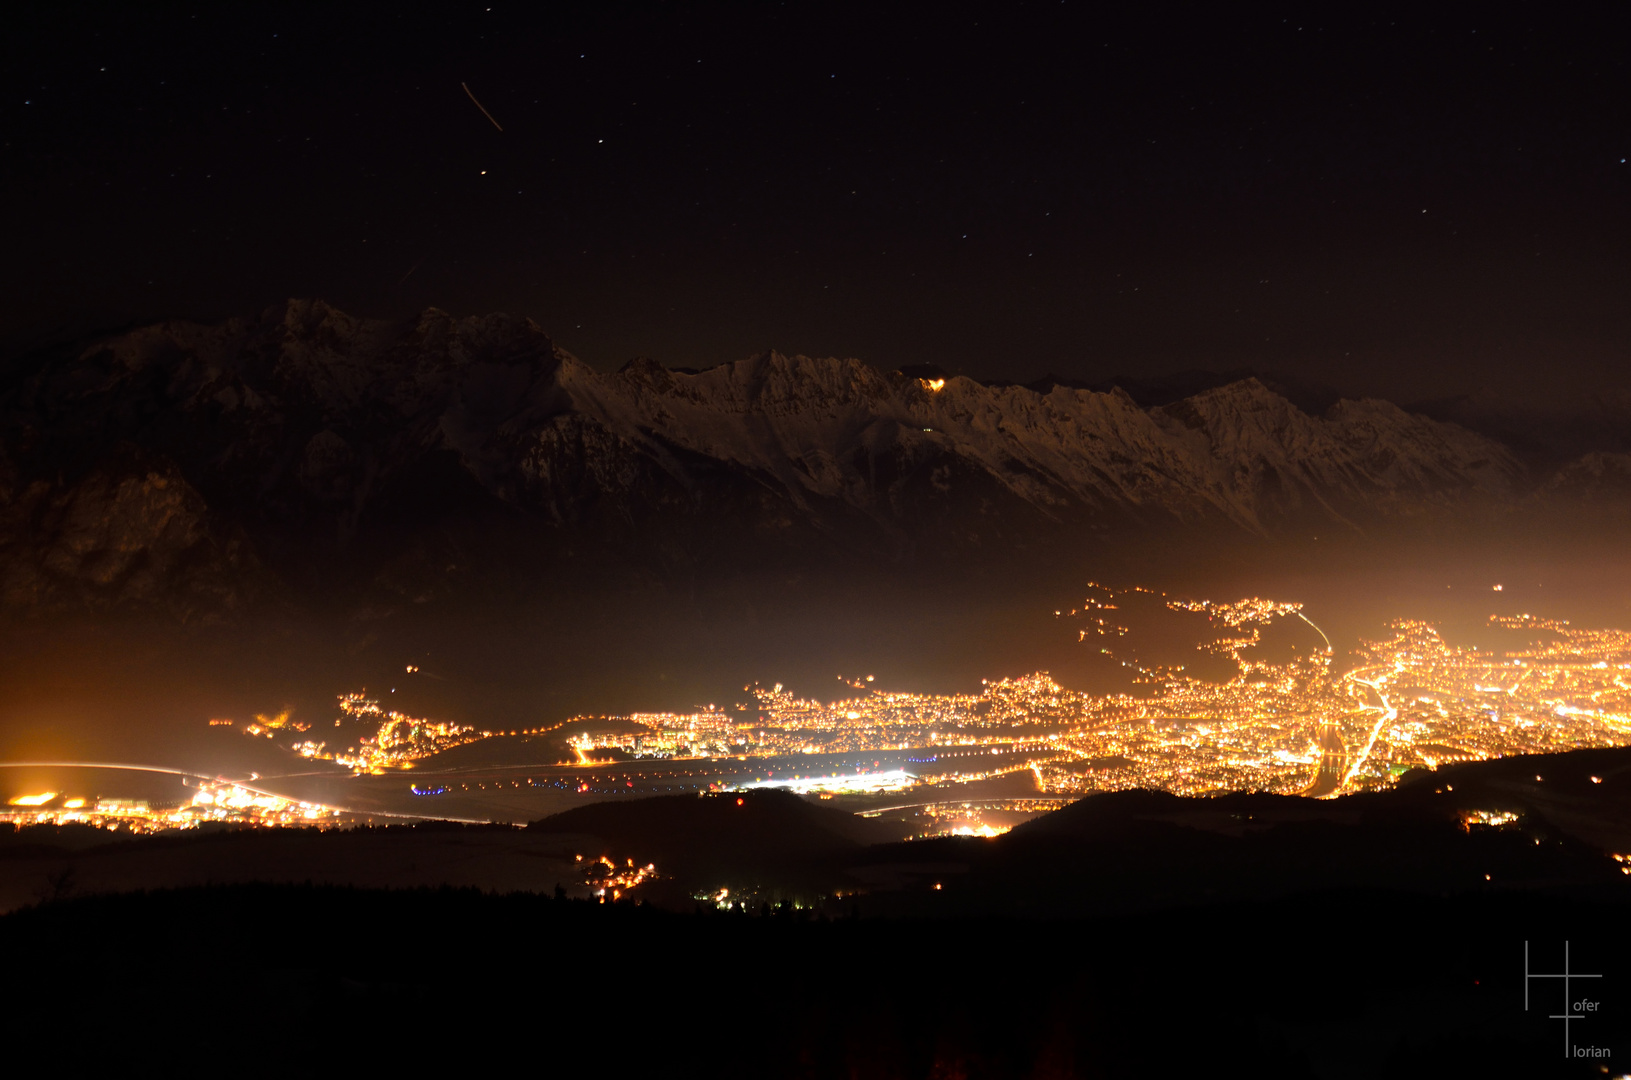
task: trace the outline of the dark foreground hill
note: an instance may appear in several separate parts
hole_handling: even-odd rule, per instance
[[[1132,791],[1091,796],[989,841],[959,838],[870,848],[851,875],[886,866],[898,888],[867,898],[878,911],[1004,912],[1054,915],[1175,908],[1198,902],[1256,902],[1312,890],[1380,887],[1438,896],[1514,891],[1543,892],[1580,899],[1631,900],[1631,882],[1614,856],[1631,853],[1631,747],[1468,763],[1412,775],[1397,789],[1328,800],[1248,793],[1193,800],[1157,792]]]
[[[1253,794],[1198,800],[1140,791],[1090,797],[993,840],[875,841],[881,825],[779,792],[598,803],[518,829],[429,826],[320,834],[292,829],[112,841],[86,831],[30,829],[0,837],[0,878],[12,893],[31,874],[37,903],[0,918],[1,1012],[13,1040],[51,1048],[76,1069],[101,1052],[127,1068],[184,1054],[260,1073],[504,1068],[519,1058],[544,1073],[745,1075],[794,1078],[1097,1077],[1209,1074],[1263,1077],[1601,1076],[1600,1066],[1631,1056],[1631,999],[1620,986],[1631,965],[1631,882],[1618,863],[1631,778],[1631,748],[1465,764],[1413,777],[1396,791],[1326,801]],[[666,876],[608,903],[594,896],[575,854],[656,861]],[[1566,941],[1571,970],[1605,976],[1570,994],[1595,1006],[1566,1033],[1548,1016],[1564,1007],[1552,981],[1534,981],[1525,1012],[1523,971],[1561,971]],[[425,888],[438,880],[483,888]]]
[[[1004,837],[892,842],[885,823],[852,818],[781,793],[652,799],[587,806],[531,825],[529,833],[588,833],[617,860],[653,861],[670,875],[669,889],[647,892],[653,900],[683,907],[690,896],[726,889],[751,905],[782,902],[903,915],[950,915],[1110,913],[1215,901],[1256,901],[1308,890],[1383,887],[1435,895],[1521,890],[1631,900],[1631,884],[1612,855],[1631,852],[1631,747],[1470,763],[1412,776],[1398,789],[1331,800],[1244,793],[1200,800],[1141,790],[1091,796],[1020,826]]]
[[[527,832],[542,839],[556,838],[559,845],[615,853],[619,861],[656,862],[668,876],[669,888],[657,883],[647,893],[660,893],[671,906],[689,907],[694,893],[762,882],[780,895],[819,896],[834,890],[831,867],[859,860],[866,846],[900,840],[900,831],[884,823],[817,805],[785,791],[766,790],[703,797],[675,796],[585,805],[529,824]]]
[[[430,825],[322,833],[289,829],[130,838],[87,830],[35,828],[0,835],[0,908],[10,910],[43,898],[215,883],[308,882],[369,887],[453,885],[587,897],[598,883],[584,871],[603,856],[619,867],[655,865],[657,874],[629,895],[682,913],[727,889],[730,903],[754,912],[787,903],[835,916],[855,913],[908,917],[1064,917],[1184,908],[1205,903],[1260,903],[1311,891],[1379,888],[1430,896],[1541,893],[1580,900],[1631,902],[1631,880],[1614,856],[1631,854],[1631,747],[1468,763],[1414,776],[1395,790],[1327,800],[1250,793],[1197,800],[1141,790],[1091,796],[992,839],[953,837],[903,842],[900,823],[859,817],[777,790],[600,802],[543,819],[524,829]]]
[[[1068,920],[821,919],[787,909],[763,918],[717,912],[682,916],[644,907],[463,891],[374,891],[286,886],[236,886],[60,902],[0,919],[0,950],[8,959],[0,1010],[10,1049],[70,1072],[150,1070],[180,1060],[229,1062],[242,1075],[436,1075],[523,1070],[549,1076],[748,1076],[770,1080],[939,1080],[946,1077],[1064,1080],[1198,1075],[1264,1078],[1600,1077],[1603,1059],[1566,1058],[1556,994],[1537,984],[1531,1011],[1523,1010],[1525,945],[1535,965],[1560,966],[1565,938],[1575,970],[1615,974],[1631,969],[1626,905],[1577,904],[1524,892],[1443,898],[1371,889],[1308,893],[1274,902]],[[1592,981],[1593,1019],[1572,1022],[1569,1044],[1631,1055],[1631,1000],[1613,977]]]

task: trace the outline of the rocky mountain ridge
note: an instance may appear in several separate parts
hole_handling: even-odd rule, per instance
[[[316,300],[292,300],[255,317],[216,324],[163,323],[15,364],[0,386],[0,603],[12,608],[52,603],[147,603],[186,577],[195,605],[236,605],[277,579],[329,590],[340,580],[420,599],[471,559],[493,559],[493,536],[508,537],[504,558],[547,561],[590,553],[664,571],[746,557],[814,562],[852,556],[901,562],[1023,552],[1065,538],[1185,530],[1271,537],[1311,526],[1353,531],[1480,513],[1604,475],[1602,462],[1581,461],[1547,487],[1498,442],[1379,400],[1340,401],[1315,417],[1251,377],[1147,409],[1118,387],[1102,392],[1054,383],[1046,390],[885,372],[860,361],[766,354],[689,373],[639,359],[605,375],[557,347],[536,323],[506,315],[457,318],[432,308],[406,323],[355,318]]]

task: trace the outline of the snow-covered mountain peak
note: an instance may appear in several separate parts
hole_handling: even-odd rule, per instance
[[[1468,497],[1506,498],[1520,483],[1521,470],[1506,449],[1471,432],[1374,401],[1342,402],[1313,417],[1256,378],[1241,379],[1159,407],[1143,408],[1120,386],[1101,393],[1053,380],[1044,390],[984,383],[931,368],[887,372],[859,359],[766,352],[698,371],[674,370],[645,357],[603,374],[562,350],[531,320],[503,314],[459,317],[431,307],[402,322],[355,318],[319,300],[293,299],[251,319],[212,324],[165,323],[110,338],[65,369],[44,373],[32,392],[62,411],[95,406],[134,418],[119,437],[174,445],[200,492],[218,491],[232,469],[242,490],[288,490],[283,503],[349,504],[360,515],[381,484],[428,452],[449,451],[477,486],[524,512],[564,523],[615,503],[622,520],[638,520],[645,504],[687,506],[702,514],[725,489],[775,520],[801,521],[822,532],[859,519],[891,536],[914,533],[930,518],[972,537],[1022,520],[1047,529],[1223,520],[1257,533],[1309,515],[1356,524],[1431,507],[1446,512]]]
[[[1375,400],[1321,401],[1314,416],[1261,380],[1244,378],[1146,408],[1118,383],[1101,392],[1054,379],[1031,386],[986,384],[927,365],[889,372],[859,359],[767,352],[693,372],[639,359],[604,374],[558,347],[534,321],[503,314],[461,317],[432,307],[399,321],[357,318],[317,300],[292,299],[253,317],[208,324],[170,321],[112,336],[76,354],[46,353],[0,389],[0,544],[18,567],[91,564],[63,548],[62,513],[126,524],[72,541],[131,548],[131,565],[211,566],[222,582],[265,553],[288,573],[328,551],[348,573],[394,575],[384,564],[349,564],[352,543],[427,567],[458,567],[474,556],[442,550],[458,529],[472,552],[487,527],[520,528],[541,553],[598,550],[673,568],[728,550],[749,563],[790,551],[812,560],[845,550],[871,560],[1068,550],[1127,529],[1209,537],[1221,529],[1268,536],[1473,520],[1567,504],[1622,514],[1631,458],[1604,453],[1575,462],[1539,491],[1509,450],[1477,433]],[[144,532],[130,507],[162,508],[186,528]]]

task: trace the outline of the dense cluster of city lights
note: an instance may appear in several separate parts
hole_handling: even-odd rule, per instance
[[[1404,619],[1391,625],[1392,638],[1365,643],[1360,651],[1361,666],[1345,675],[1343,682],[1366,700],[1364,710],[1341,718],[1343,744],[1359,749],[1350,753],[1344,789],[1355,790],[1385,785],[1408,769],[1458,761],[1631,744],[1631,631],[1574,629],[1567,621],[1523,616],[1492,616],[1490,625],[1522,632],[1537,643],[1503,653],[1448,645],[1434,626]]]
[[[359,773],[379,774],[389,769],[412,767],[412,763],[453,747],[490,737],[495,733],[477,730],[472,726],[413,717],[397,711],[383,709],[378,700],[361,693],[338,695],[338,716],[332,723],[339,731],[325,739],[305,738],[287,743],[287,748],[305,758],[334,761]],[[274,715],[259,715],[242,729],[248,736],[275,739],[278,735],[309,732],[311,724],[292,718],[288,710]],[[212,725],[231,724],[231,720],[212,720]]]
[[[782,685],[750,684],[735,707],[570,720],[584,731],[567,742],[583,765],[596,750],[695,763],[704,773],[690,787],[776,786],[807,794],[894,792],[925,785],[1029,773],[1039,793],[1054,797],[1142,787],[1193,796],[1245,790],[1330,795],[1390,785],[1408,771],[1458,761],[1631,743],[1631,632],[1577,629],[1565,621],[1524,616],[1492,616],[1491,626],[1512,632],[1519,647],[1501,652],[1449,645],[1433,625],[1408,619],[1392,623],[1384,640],[1362,642],[1351,671],[1335,672],[1335,649],[1298,604],[1253,597],[1229,602],[1174,597],[1146,588],[1116,589],[1094,583],[1079,609],[1079,641],[1122,669],[1129,691],[1091,694],[1063,687],[1045,672],[983,682],[976,693],[928,694],[880,688],[873,676],[839,677],[844,690],[827,702],[797,695]],[[503,734],[389,711],[362,693],[341,695],[333,731],[322,741],[287,713],[258,716],[242,729],[252,737],[276,738],[298,755],[335,761],[361,774],[403,769],[449,748]],[[1190,621],[1194,651],[1187,662],[1156,663],[1139,658],[1134,627],[1151,612]],[[196,801],[163,813],[196,821],[212,813],[253,815],[259,820],[308,820],[306,806],[218,806]],[[58,803],[12,806],[7,814],[158,819],[151,810]],[[789,756],[871,754],[893,752],[891,761],[786,768]],[[727,780],[719,762],[783,758],[760,776]],[[1272,649],[1265,635],[1282,623],[1300,635],[1293,646],[1281,631]],[[957,826],[978,832],[983,824],[974,813]]]
[[[178,805],[154,806],[148,800],[87,797],[50,792],[20,794],[11,798],[0,814],[0,821],[19,826],[81,824],[116,831],[140,833],[196,828],[209,823],[330,828],[341,825],[342,812],[310,802],[287,799],[225,781],[198,783],[189,800]]]
[[[735,726],[727,714],[710,705],[701,711],[688,714],[664,713],[637,713],[625,718],[640,727],[638,731],[587,733],[574,736],[567,741],[582,763],[588,763],[588,753],[597,749],[615,749],[640,757],[696,757],[731,754],[740,750],[740,743],[735,738]]]
[[[914,749],[933,751],[899,778],[866,780],[882,791],[956,776],[965,779],[1030,769],[1043,792],[1066,794],[1144,787],[1193,796],[1247,790],[1328,795],[1392,784],[1407,771],[1453,761],[1631,743],[1631,632],[1575,629],[1564,621],[1505,615],[1490,622],[1541,641],[1503,654],[1450,646],[1425,622],[1396,621],[1387,640],[1362,643],[1358,667],[1340,676],[1333,674],[1334,648],[1298,604],[1252,597],[1228,603],[1172,598],[1145,588],[1118,590],[1096,585],[1078,613],[1085,621],[1079,637],[1128,669],[1137,693],[1089,694],[1063,688],[1045,673],[986,682],[973,694],[923,694],[875,689],[873,677],[841,680],[851,693],[827,703],[796,696],[781,685],[744,687],[755,703],[738,711],[634,717],[644,733],[580,737],[581,750],[612,746],[645,755],[728,754],[743,757]],[[1144,664],[1118,644],[1130,632],[1119,612],[1128,598],[1162,603],[1171,611],[1202,615],[1223,633],[1198,642],[1196,650],[1228,662],[1232,675],[1201,679],[1184,664]],[[1280,620],[1305,622],[1319,640],[1278,659],[1263,656],[1264,632]],[[1002,757],[972,771],[966,754],[988,752]]]

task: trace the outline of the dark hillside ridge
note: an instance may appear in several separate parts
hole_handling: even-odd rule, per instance
[[[532,824],[531,831],[595,834],[620,862],[628,856],[672,869],[692,891],[729,887],[735,894],[795,898],[810,905],[835,892],[861,893],[852,901],[866,911],[897,914],[1106,913],[1226,901],[1254,901],[1311,889],[1383,887],[1430,894],[1536,889],[1586,897],[1631,899],[1631,882],[1610,855],[1631,849],[1631,747],[1468,763],[1413,776],[1397,789],[1325,800],[1250,792],[1200,799],[1139,790],[1091,795],[991,840],[964,837],[890,843],[883,824],[852,819],[854,826],[877,826],[873,833],[838,828],[843,815],[778,792],[749,792],[742,807],[731,794],[596,804]],[[1499,828],[1476,824],[1475,811],[1512,814],[1515,820]]]
[[[696,890],[762,883],[779,891],[810,894],[830,887],[832,865],[857,860],[866,846],[900,839],[900,834],[884,824],[810,803],[795,795],[773,789],[701,796],[673,796],[595,803],[536,821],[526,827],[529,834],[578,838],[581,846],[595,845],[621,863],[631,858],[637,866],[654,861],[670,880],[670,886],[645,889],[673,906],[687,908]]]
[[[554,1074],[725,1075],[801,1080],[886,1076],[915,1080],[952,1076],[1094,1080],[1211,1074],[1260,1078],[1601,1077],[1597,1062],[1559,1060],[1557,1023],[1522,1011],[1522,941],[1559,948],[1558,929],[1567,926],[1575,956],[1608,973],[1631,964],[1625,905],[1579,905],[1536,894],[1430,897],[1372,890],[1302,894],[1273,904],[1200,906],[1179,920],[1164,912],[1062,920],[823,919],[782,907],[765,918],[456,890],[353,890],[294,885],[212,887],[58,901],[0,919],[0,950],[27,976],[0,987],[0,1008],[33,1045],[74,1047],[75,1060],[128,1069],[130,1061],[213,1053],[247,1061],[270,1076],[326,1069],[413,1074],[467,1070],[472,1058],[544,1057]],[[265,1008],[198,1007],[162,1023],[145,1010],[63,1008],[87,986],[133,985],[164,1001],[197,999],[199,973],[240,967],[250,958],[257,992],[276,1001],[282,1022],[269,1032]],[[1604,979],[1602,1015],[1573,1027],[1580,1041],[1620,1048],[1631,1034],[1612,980]],[[1341,970],[1307,989],[1308,971]],[[358,927],[386,947],[357,947]]]
[[[677,843],[706,847],[730,846],[793,854],[853,848],[896,839],[892,830],[880,823],[839,810],[822,807],[789,792],[769,788],[761,791],[596,802],[532,822],[526,828],[542,833],[582,833],[596,835],[619,845],[649,842],[656,847],[670,848]]]
[[[855,816],[776,789],[607,801],[578,807],[519,829],[427,826],[328,832],[268,829],[127,838],[77,828],[0,831],[0,910],[19,906],[68,871],[86,892],[119,891],[212,881],[312,881],[373,886],[451,884],[585,895],[582,871],[604,856],[617,867],[655,865],[659,879],[640,884],[630,896],[683,912],[721,891],[752,908],[789,902],[817,912],[922,917],[1062,917],[1190,908],[1205,903],[1257,903],[1311,891],[1379,888],[1428,896],[1543,893],[1582,901],[1631,903],[1631,880],[1615,857],[1631,848],[1631,747],[1468,763],[1417,777],[1397,789],[1326,800],[1252,793],[1197,799],[1137,790],[1089,796],[994,839],[960,837],[904,841],[901,824]]]

